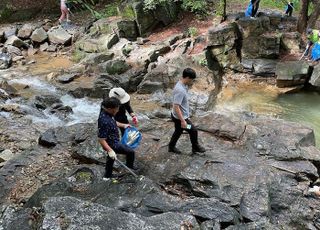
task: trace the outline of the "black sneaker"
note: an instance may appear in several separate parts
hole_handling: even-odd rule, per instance
[[[172,152],[178,154],[182,154],[182,152],[178,149],[176,147],[170,148],[172,147],[169,147],[168,152]]]
[[[205,148],[201,146],[197,146],[197,147],[192,148],[192,152],[193,154],[198,153],[202,153],[206,152]]]

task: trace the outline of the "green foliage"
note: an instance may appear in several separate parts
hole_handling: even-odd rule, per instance
[[[188,36],[192,37],[193,39],[196,35],[197,37],[198,31],[198,29],[194,27],[189,27],[188,30]]]
[[[201,59],[200,59],[198,64],[205,67],[206,66],[208,66],[208,63],[206,58],[205,57]]]
[[[0,11],[0,21],[1,21],[8,18],[12,15],[12,11],[11,6],[7,5],[2,9]]]
[[[144,0],[144,8],[146,11],[149,10],[154,10],[158,5],[163,4],[164,4],[170,1],[171,0]]]
[[[76,48],[72,54],[71,60],[74,62],[78,62],[84,58],[85,58],[86,54],[86,53],[78,49],[77,50]]]
[[[119,3],[116,2],[106,5],[104,11],[103,10],[102,14],[104,17],[108,17],[117,16],[118,14],[118,10],[117,6],[118,4]]]
[[[205,0],[176,0],[177,3],[178,1],[182,3],[182,7],[186,10],[204,16],[202,15],[207,15],[207,1]],[[173,0],[144,0],[144,9],[147,10],[153,10],[159,5],[169,3]]]
[[[128,19],[133,19],[135,18],[135,14],[133,8],[129,5],[125,7],[121,12],[121,16]]]
[[[188,10],[194,13],[201,15],[207,15],[207,2],[204,0],[183,0],[182,3],[182,7],[186,10]]]

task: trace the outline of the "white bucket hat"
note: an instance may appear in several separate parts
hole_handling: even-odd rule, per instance
[[[112,88],[109,93],[109,97],[114,97],[120,100],[121,104],[123,104],[127,103],[130,99],[130,95],[123,89],[119,87],[120,88]]]

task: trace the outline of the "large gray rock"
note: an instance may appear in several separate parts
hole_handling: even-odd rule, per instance
[[[32,34],[31,36],[31,40],[38,43],[41,43],[47,40],[48,39],[48,35],[46,31],[41,27],[36,29],[35,29]]]
[[[12,63],[12,58],[10,54],[4,53],[0,53],[0,69],[6,69],[10,67]]]
[[[34,102],[33,102],[36,107],[40,109],[46,109],[46,108],[51,106],[56,103],[62,103],[59,97],[60,96],[54,95],[37,95],[39,96],[35,96]]]
[[[59,83],[66,84],[71,82],[79,76],[79,74],[65,74],[58,76],[56,79]]]
[[[255,36],[251,36],[243,39],[241,52],[242,58],[254,59],[259,58],[263,58],[274,59],[278,58],[278,57],[280,53],[280,46],[281,36],[278,34],[261,34],[263,35]]]
[[[48,31],[48,36],[50,43],[57,44],[65,45],[69,45],[71,42],[72,36],[65,30],[63,28],[59,27],[60,28],[55,28]]]
[[[79,41],[77,44],[77,48],[84,51],[84,52],[91,53],[95,53],[100,52],[104,50],[104,48],[102,48],[99,40],[95,39],[85,39],[87,40]]]
[[[9,27],[1,28],[0,30],[0,34],[2,33],[4,34],[4,38],[5,40],[9,38],[9,37],[17,34],[18,28],[15,26],[11,26]]]
[[[143,2],[139,1],[133,1],[132,6],[135,15],[135,19],[137,23],[139,31],[139,34],[143,36],[144,35],[148,32],[150,32],[154,29],[160,24],[164,25],[164,26],[168,25],[176,20],[177,16],[179,10],[176,3],[174,2],[170,2],[158,5],[155,10],[149,11],[146,12],[144,8]]]
[[[237,23],[243,38],[244,39],[251,37],[258,37],[270,29],[270,20],[269,18],[264,16],[265,17],[259,17],[252,19],[248,17],[241,18],[235,23]]]
[[[114,59],[101,64],[99,66],[101,72],[106,72],[111,75],[117,74],[121,74],[125,72],[131,68],[131,67],[125,60],[119,59]]]
[[[26,48],[29,46],[26,43],[16,36],[14,35],[12,36],[10,36],[5,43],[5,45],[10,45],[20,48]]]
[[[229,49],[234,48],[237,39],[239,38],[237,24],[235,23],[231,23],[223,25],[224,24],[222,24],[216,27],[209,28],[208,35],[208,46],[225,46],[229,48]]]
[[[81,60],[80,64],[83,64],[87,66],[96,66],[94,65],[100,64],[106,62],[110,60],[114,57],[114,53],[110,52],[106,52],[104,53],[90,54],[85,57],[85,58]]]
[[[14,46],[10,45],[7,45],[6,48],[7,49],[7,53],[11,55],[13,58],[18,56],[22,56],[22,51],[18,48]]]
[[[35,29],[33,25],[31,24],[24,24],[20,30],[19,30],[17,35],[19,38],[26,39],[30,37],[34,29]]]
[[[184,229],[184,225],[193,227],[193,229],[199,229],[199,226],[195,218],[190,215],[175,213],[166,213],[150,217],[146,217],[113,209],[97,204],[80,200],[70,197],[56,197],[48,200],[44,205],[45,216],[42,225],[42,229],[50,230],[60,228],[61,225],[72,229],[79,228],[80,225],[84,229],[116,230],[121,229],[144,230],[163,230]]]
[[[120,38],[126,38],[130,40],[136,40],[139,35],[139,34],[136,22],[133,20],[121,20],[117,22],[117,32]]]
[[[276,60],[264,59],[242,59],[241,66],[242,64],[243,68],[251,72],[255,75],[259,76],[263,76],[267,77],[274,76],[276,71],[276,66],[278,62]]]
[[[291,53],[299,53],[301,45],[302,40],[301,35],[299,32],[286,32],[288,33],[283,33],[281,40],[281,47],[282,49]]]
[[[311,77],[309,81],[310,84],[318,89],[320,89],[320,64],[319,64],[315,66],[312,73]]]
[[[41,135],[39,138],[39,142],[38,143],[43,146],[48,147],[53,147],[57,145],[58,143],[57,139],[55,135],[55,131],[52,129],[50,129],[48,130],[42,134]]]
[[[310,67],[308,63],[299,61],[288,61],[286,62],[282,62],[278,63],[276,68],[277,86],[280,87],[287,87],[299,85],[304,85],[310,73]]]

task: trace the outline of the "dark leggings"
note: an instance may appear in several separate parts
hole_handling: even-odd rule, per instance
[[[191,129],[183,129],[181,126],[181,122],[178,118],[177,120],[171,113],[172,122],[173,121],[175,125],[175,130],[173,134],[169,143],[169,148],[174,148],[178,140],[183,132],[183,130],[186,130],[189,134],[193,149],[194,147],[195,149],[198,145],[198,132],[194,125],[193,125],[189,119],[185,119],[186,123],[191,125]]]
[[[135,153],[134,150],[128,147],[121,144],[120,143],[117,147],[113,148],[114,152],[117,154],[122,154],[126,155],[126,164],[129,168],[133,168],[134,161],[135,157]],[[105,170],[105,177],[109,178],[112,176],[112,172],[113,168],[114,160],[108,156],[107,158]]]

